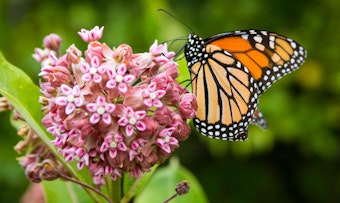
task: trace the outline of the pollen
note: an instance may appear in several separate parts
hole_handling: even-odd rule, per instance
[[[73,102],[75,98],[74,99],[74,95],[68,95],[67,98],[68,102]]]
[[[151,99],[155,99],[156,97],[156,93],[155,92],[151,92],[149,96]]]
[[[116,148],[117,147],[117,143],[115,142],[111,142],[110,147],[112,148]]]
[[[97,73],[97,69],[93,67],[91,67],[89,71],[89,73],[93,75]]]
[[[104,107],[100,107],[97,109],[97,113],[100,115],[104,114],[105,112],[105,111]]]
[[[116,78],[117,83],[118,82],[122,82],[123,80],[123,76],[121,75],[117,75]]]
[[[135,117],[131,117],[129,120],[129,123],[133,125],[136,123],[137,119]]]

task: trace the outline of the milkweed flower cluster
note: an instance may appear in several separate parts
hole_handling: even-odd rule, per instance
[[[36,48],[33,56],[42,66],[40,74],[42,78],[40,84],[44,116],[42,122],[46,128],[55,138],[52,142],[68,163],[76,160],[79,171],[87,167],[93,178],[94,183],[98,185],[105,184],[104,177],[109,175],[114,181],[123,172],[130,173],[131,177],[140,177],[143,172],[148,172],[152,166],[165,160],[179,145],[179,141],[184,141],[189,137],[190,129],[186,121],[194,117],[197,107],[196,97],[188,92],[175,80],[178,75],[178,64],[173,61],[174,52],[168,52],[166,44],[158,44],[157,40],[151,45],[149,52],[134,54],[130,45],[124,44],[112,49],[107,44],[97,41],[102,37],[103,27],[96,27],[91,30],[82,29],[78,34],[89,46],[83,54],[74,44],[70,46],[64,55],[59,54],[61,39],[57,34],[51,34],[43,40],[44,49]]]

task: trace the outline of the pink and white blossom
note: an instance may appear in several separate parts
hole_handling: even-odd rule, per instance
[[[67,85],[63,84],[60,87],[60,95],[62,96],[57,97],[55,101],[56,104],[62,106],[66,106],[65,109],[65,113],[66,115],[70,115],[77,107],[81,107],[83,105],[84,101],[84,100],[81,94],[80,87],[77,85],[76,85],[72,88]]]
[[[78,170],[87,168],[95,184],[99,186],[106,184],[107,176],[113,180],[122,177],[122,173],[130,173],[131,177],[140,178],[144,172],[149,172],[152,166],[165,160],[179,145],[179,141],[184,141],[189,137],[190,129],[187,120],[194,117],[197,107],[196,97],[191,94],[176,81],[178,74],[178,65],[174,60],[175,53],[168,50],[167,44],[158,44],[157,40],[151,45],[148,52],[142,53],[133,53],[132,48],[126,44],[120,45],[116,48],[110,48],[107,44],[100,42],[104,28],[97,26],[90,30],[82,29],[79,33],[80,37],[88,44],[87,49],[83,52],[73,45],[69,47],[64,55],[59,53],[61,38],[53,34],[44,39],[44,49],[35,49],[33,56],[41,65],[41,70],[39,74],[42,78],[40,82],[40,90],[43,95],[42,110],[44,114],[42,121],[48,132],[54,136],[52,143],[67,162],[76,162]],[[34,174],[30,174],[32,180],[40,180]]]
[[[111,115],[115,109],[115,104],[106,102],[104,97],[102,96],[98,96],[96,100],[96,103],[89,103],[86,105],[86,109],[93,114],[90,117],[90,123],[95,124],[99,122],[101,120],[106,124],[111,124],[112,119]]]
[[[124,126],[126,129],[126,136],[128,136],[128,137],[132,135],[134,131],[134,127],[135,128],[140,131],[143,131],[147,128],[142,120],[146,115],[146,111],[135,111],[130,107],[126,107],[124,115],[118,120],[118,125],[120,126]]]
[[[158,108],[163,106],[163,104],[160,99],[165,95],[166,91],[161,89],[157,89],[156,84],[155,82],[151,82],[142,92],[142,96],[144,97],[144,104],[149,107],[153,107],[153,106]]]
[[[108,89],[112,89],[117,87],[119,91],[123,93],[127,92],[128,88],[128,84],[129,85],[135,80],[135,76],[130,74],[125,74],[127,73],[127,69],[126,64],[122,64],[117,67],[117,71],[115,68],[107,68],[107,74],[109,78],[109,79],[106,84],[106,86]]]
[[[83,40],[83,41],[87,42],[91,42],[99,40],[102,37],[103,33],[104,27],[99,28],[99,26],[95,26],[94,28],[90,30],[82,29],[78,33]]]

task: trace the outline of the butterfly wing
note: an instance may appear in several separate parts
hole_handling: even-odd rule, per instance
[[[242,31],[238,31],[220,34],[209,38],[205,40],[205,43],[215,45],[229,52],[247,68],[256,81],[259,89],[259,94],[260,94],[270,87],[272,84],[283,76],[298,68],[304,61],[306,57],[306,52],[304,48],[292,39],[273,32],[254,30],[246,30]]]
[[[185,49],[185,56],[188,62],[188,66],[191,73],[193,92],[197,97],[198,105],[196,116],[193,121],[197,129],[203,134],[213,138],[233,141],[246,139],[248,126],[253,123],[265,128],[268,125],[257,108],[258,102],[258,96],[268,88],[271,84],[284,75],[297,68],[304,60],[306,53],[302,47],[297,43],[290,39],[277,34],[264,31],[248,30],[250,31],[238,31],[216,35],[205,40],[195,35],[189,35],[188,43]]]
[[[257,106],[258,89],[254,79],[244,65],[234,58],[231,54],[217,46],[213,45],[198,45],[202,39],[193,35],[191,37],[195,46],[188,46],[186,50],[186,57],[189,62],[189,66],[191,73],[193,93],[197,96],[198,107],[196,115],[193,121],[197,129],[203,134],[212,138],[228,140],[245,140],[247,137],[247,129],[249,124],[252,123],[254,111],[256,110]],[[202,48],[202,51],[196,53],[197,48]]]

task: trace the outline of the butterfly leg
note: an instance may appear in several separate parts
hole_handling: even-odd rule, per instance
[[[253,120],[254,124],[255,124],[259,126],[263,129],[267,129],[268,125],[266,120],[264,118],[262,113],[257,109],[256,111],[255,109],[253,116]]]
[[[243,141],[247,140],[248,136],[248,130],[246,129],[245,131],[241,133],[236,136],[236,140]]]

